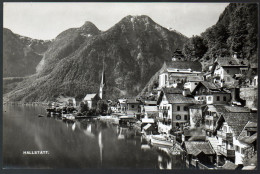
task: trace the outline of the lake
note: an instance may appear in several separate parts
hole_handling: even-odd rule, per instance
[[[56,117],[47,117],[46,112],[44,107],[40,106],[8,105],[3,105],[3,167],[6,168],[131,168],[140,169],[144,168],[155,169],[176,169],[185,168],[185,163],[180,156],[170,156],[165,149],[148,145],[134,129],[124,128],[113,124],[91,119],[85,119],[79,120],[73,123],[66,122]],[[47,154],[27,154],[33,151],[47,151]],[[38,117],[38,114],[43,114],[45,117]]]

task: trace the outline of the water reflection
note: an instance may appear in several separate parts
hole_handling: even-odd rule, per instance
[[[142,140],[140,135],[135,130],[110,124],[109,123],[90,119],[84,119],[73,122],[62,121],[59,117],[52,116],[48,117],[38,117],[38,114],[45,114],[45,109],[39,106],[19,106],[5,105],[3,115],[3,162],[4,167],[15,168],[161,168],[170,169],[170,165],[173,168],[182,168],[181,162],[181,158],[173,159],[160,149],[152,146]],[[48,150],[51,154],[43,156],[38,155],[30,156],[21,154],[25,150]],[[159,155],[161,156],[162,160],[158,161]]]
[[[102,152],[103,148],[102,137],[102,132],[100,132],[98,136],[98,141],[100,152],[100,159],[102,165]]]

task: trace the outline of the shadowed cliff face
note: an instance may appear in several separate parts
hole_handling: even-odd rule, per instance
[[[5,28],[3,30],[3,77],[22,77],[34,74],[36,71],[36,67],[41,60],[43,56],[43,53],[47,50],[50,43],[50,41],[46,41],[33,39],[15,34],[10,30]]]
[[[149,80],[161,67],[164,61],[169,59],[176,48],[182,48],[183,44],[188,38],[178,33],[166,29],[157,24],[147,16],[127,16],[120,21],[115,25],[106,31],[102,32],[96,28],[94,24],[87,22],[81,27],[66,30],[56,37],[45,54],[44,57],[37,67],[37,74],[20,83],[15,89],[7,95],[7,99],[19,101],[50,100],[62,93],[63,94],[80,98],[87,93],[98,92],[103,64],[104,59],[106,79],[106,94],[111,98],[122,96],[134,96],[138,94]]]

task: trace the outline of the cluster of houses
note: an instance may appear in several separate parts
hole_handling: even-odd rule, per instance
[[[186,160],[187,164],[195,167],[202,168],[219,167],[223,169],[256,168],[257,140],[257,104],[252,104],[254,99],[245,100],[247,94],[253,95],[253,98],[257,98],[258,77],[256,75],[252,81],[242,85],[241,78],[246,74],[249,69],[248,60],[239,58],[235,55],[231,57],[218,57],[206,73],[202,72],[202,66],[200,62],[188,61],[184,61],[179,57],[173,57],[171,62],[165,62],[159,75],[159,87],[153,90],[157,92],[156,101],[144,101],[136,99],[119,99],[115,111],[130,114],[140,114],[146,117],[155,119],[158,127],[158,131],[163,134],[172,134],[177,136],[186,153]]]
[[[202,72],[202,63],[195,61],[186,61],[180,51],[176,51],[171,61],[164,63],[159,73],[158,86],[151,95],[155,95],[156,100],[153,101],[143,100],[139,98],[123,98],[113,102],[110,100],[110,108],[113,113],[117,113],[123,115],[134,116],[143,121],[153,119],[156,124],[159,133],[176,136],[186,153],[186,164],[199,168],[219,167],[223,169],[237,169],[241,168],[248,169],[253,169],[256,167],[257,141],[257,102],[257,98],[258,76],[256,75],[252,80],[245,83],[245,75],[249,69],[249,65],[246,59],[239,58],[235,55],[228,57],[218,57],[211,66],[209,66],[208,72]],[[104,71],[103,71],[99,94],[87,94],[83,101],[88,103],[89,108],[96,107],[97,103],[104,95]],[[71,103],[76,105],[72,98]]]

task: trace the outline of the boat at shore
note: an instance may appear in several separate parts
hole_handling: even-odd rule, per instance
[[[173,145],[173,140],[170,139],[162,135],[153,135],[150,137],[150,141],[152,145],[160,145],[169,147],[173,147],[174,143]]]
[[[75,116],[72,114],[62,114],[62,119],[74,121],[75,120]]]

